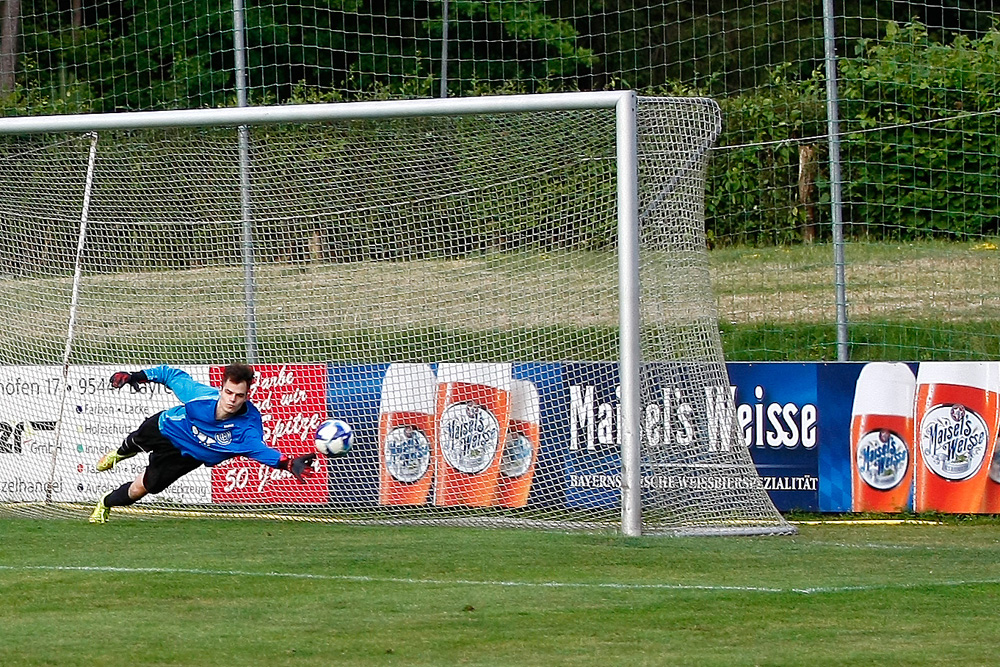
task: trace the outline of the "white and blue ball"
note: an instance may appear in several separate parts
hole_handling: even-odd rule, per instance
[[[353,430],[348,423],[339,419],[331,418],[323,421],[318,427],[315,434],[315,446],[318,451],[326,456],[335,457],[344,455],[350,450],[353,443]]]

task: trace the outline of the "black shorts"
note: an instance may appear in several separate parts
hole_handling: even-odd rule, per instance
[[[156,413],[144,421],[135,431],[125,438],[125,448],[142,450],[149,453],[149,463],[143,475],[143,484],[148,493],[156,494],[162,491],[182,476],[203,465],[201,461],[183,453],[167,438],[160,432],[158,422],[161,413]]]

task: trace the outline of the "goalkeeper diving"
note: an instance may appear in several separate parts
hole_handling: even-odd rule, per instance
[[[112,507],[128,506],[147,495],[160,493],[184,475],[203,465],[213,466],[237,456],[244,456],[271,467],[288,471],[301,482],[313,472],[314,452],[292,458],[264,443],[261,414],[247,398],[254,378],[254,370],[246,364],[233,363],[224,368],[221,389],[195,382],[187,372],[167,366],[160,366],[132,373],[119,370],[110,379],[112,388],[121,389],[127,385],[138,391],[142,383],[153,382],[165,385],[178,397],[182,404],[150,416],[133,432],[126,437],[120,447],[104,455],[95,466],[98,472],[109,470],[119,462],[143,451],[149,454],[148,466],[136,478],[105,494],[99,501],[89,519],[91,523],[106,524]]]

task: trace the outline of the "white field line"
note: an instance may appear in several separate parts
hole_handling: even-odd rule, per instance
[[[668,583],[654,584],[548,582],[486,580],[409,578],[284,572],[264,572],[179,568],[145,568],[102,566],[88,566],[0,565],[0,571],[36,571],[97,573],[189,575],[231,577],[254,577],[334,581],[353,583],[377,583],[411,585],[492,587],[511,588],[549,588],[636,591],[648,590],[725,592],[813,594],[930,588],[952,588],[1000,584],[1000,578],[969,580],[947,580],[935,582],[912,582],[892,584],[813,587],[808,588],[713,585]]]

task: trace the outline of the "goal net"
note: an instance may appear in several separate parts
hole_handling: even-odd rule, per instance
[[[292,456],[313,451],[312,433],[323,418],[338,417],[354,426],[353,447],[341,458],[320,457],[306,483],[243,457],[195,470],[164,491],[111,515],[257,516],[345,522],[391,522],[618,530],[627,511],[642,518],[642,533],[792,531],[768,499],[737,426],[709,278],[703,223],[703,171],[720,123],[718,108],[708,100],[639,98],[635,135],[620,131],[614,107],[503,113],[428,114],[395,116],[379,103],[359,105],[375,114],[313,122],[254,122],[246,134],[214,122],[145,127],[0,135],[0,490],[0,514],[85,517],[100,496],[144,472],[145,454],[98,474],[94,463],[147,418],[178,403],[165,385],[110,389],[110,374],[167,364],[218,387],[225,363],[249,360],[258,372],[250,396],[262,414],[266,443]],[[637,249],[633,254],[619,239],[623,176],[618,161],[623,140],[637,145]],[[639,401],[633,409],[623,392],[630,362]],[[638,358],[623,358],[623,339],[637,340]],[[620,289],[634,272],[639,276],[635,294]]]

